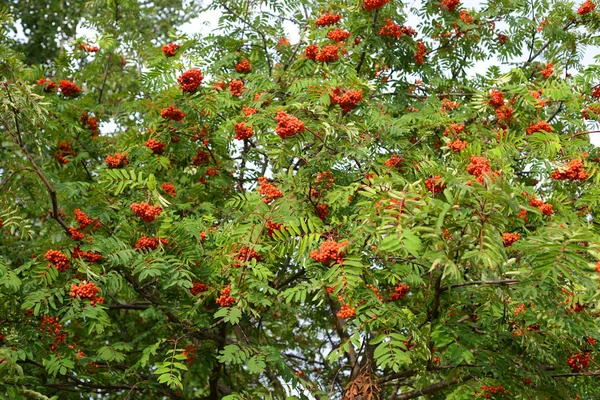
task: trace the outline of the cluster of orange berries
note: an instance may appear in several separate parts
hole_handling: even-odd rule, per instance
[[[546,131],[547,132],[552,132],[552,128],[550,124],[545,121],[541,121],[530,125],[527,129],[527,134],[530,135],[536,132]]]
[[[379,290],[374,285],[370,284],[366,284],[366,287],[373,291],[376,296],[379,300],[381,302],[383,302],[383,298]]]
[[[236,71],[240,73],[248,73],[252,70],[250,62],[245,58],[244,58],[239,62],[241,63],[236,64],[235,67]]]
[[[96,137],[99,133],[99,119],[96,117],[92,117],[90,118],[88,113],[84,112],[80,118],[81,123],[85,126],[92,132],[91,136]]]
[[[69,258],[59,250],[48,250],[43,258],[48,261],[59,271],[64,271],[68,269],[69,265]]]
[[[567,358],[567,363],[573,372],[577,372],[583,369],[587,369],[589,365],[590,359],[593,359],[588,351],[584,353],[579,353],[573,354]]]
[[[471,175],[476,177],[476,181],[483,185],[484,182],[484,176],[490,173],[494,174],[499,175],[499,171],[492,171],[486,158],[473,155],[471,157],[471,163],[467,167],[467,172]]]
[[[176,190],[175,186],[171,183],[163,183],[162,185],[161,183],[161,188],[169,195],[175,197],[176,195]]]
[[[107,156],[105,160],[107,165],[107,168],[110,169],[120,168],[128,164],[129,164],[128,155],[128,153],[114,153],[116,154]]]
[[[394,37],[397,39],[401,37],[403,33],[402,29],[404,28],[399,25],[394,23],[391,19],[387,19],[385,25],[382,26],[379,32],[379,35],[383,36],[387,36]]]
[[[461,139],[455,139],[457,140],[448,143],[448,148],[455,152],[459,152],[467,147],[468,143],[469,142],[463,141],[459,140]]]
[[[190,288],[190,292],[193,296],[197,296],[199,294],[208,290],[208,286],[206,284],[199,282],[193,282],[193,286],[194,287]]]
[[[233,97],[240,97],[243,93],[243,91],[245,88],[244,82],[241,80],[232,80],[229,84],[229,89]]]
[[[276,132],[278,136],[283,139],[293,136],[304,131],[305,127],[304,123],[297,118],[293,116],[289,115],[282,110],[278,110],[277,116],[274,118],[277,123]]]
[[[425,56],[427,56],[427,52],[425,44],[420,40],[416,42],[417,48],[417,52],[414,54],[415,62],[420,65],[423,65]]]
[[[443,133],[443,136],[447,137],[451,133],[456,135],[462,133],[465,129],[465,125],[463,124],[452,124],[448,127],[447,127]]]
[[[210,157],[210,153],[207,152],[203,150],[198,150],[196,155],[194,157],[192,163],[194,166],[205,165],[209,163]]]
[[[457,7],[460,3],[460,0],[442,0],[441,3],[449,12],[453,12]]]
[[[191,363],[197,359],[196,355],[197,351],[197,347],[194,345],[186,345],[185,350],[181,354],[185,356],[186,356],[186,361],[188,364]]]
[[[95,307],[95,304],[101,304],[105,301],[103,297],[98,296],[99,288],[92,282],[88,282],[84,281],[78,285],[71,284],[71,290],[69,294],[73,298],[78,297],[81,299],[90,299],[90,305]]]
[[[391,0],[364,0],[364,7],[363,7],[366,11],[370,11],[382,8],[385,4],[386,4]]]
[[[346,241],[339,243],[331,239],[328,240],[323,242],[318,250],[314,250],[310,252],[310,257],[316,261],[324,263],[329,264],[334,261],[341,265],[343,263],[345,254],[342,250],[350,241]]]
[[[553,63],[551,62],[549,62],[544,70],[541,71],[542,76],[546,79],[554,72],[553,67]]]
[[[557,169],[549,176],[553,179],[560,180],[569,180],[574,181],[587,179],[590,175],[590,173],[584,170],[582,161],[578,159],[571,160],[567,169]]]
[[[152,150],[153,154],[162,154],[167,144],[163,142],[161,142],[151,138],[152,139],[148,139],[145,143],[145,146]]]
[[[394,293],[390,294],[390,299],[391,301],[395,301],[404,298],[408,293],[410,290],[410,286],[402,283],[399,283],[394,289]]]
[[[460,106],[460,102],[455,102],[447,98],[446,98],[442,100],[441,105],[441,112],[446,113],[459,107]]]
[[[404,160],[404,158],[403,158],[398,155],[394,154],[394,155],[385,161],[385,165],[391,168],[394,168],[399,169],[402,167]]]
[[[259,262],[263,259],[262,255],[261,255],[252,248],[247,246],[242,246],[238,251],[236,255],[237,262],[233,265],[236,267],[240,267],[244,262],[255,260]]]
[[[240,140],[244,140],[248,139],[253,136],[254,132],[251,126],[246,126],[245,122],[239,122],[241,123],[236,123],[234,126],[236,134],[234,139]]]
[[[335,28],[329,32],[328,33],[327,37],[332,40],[339,43],[339,42],[343,42],[348,39],[351,35],[351,33],[347,31],[343,30],[339,28]]]
[[[135,203],[130,206],[131,210],[135,212],[138,217],[142,218],[143,221],[148,222],[153,222],[156,218],[156,217],[160,215],[163,210],[160,206],[153,206],[145,202],[140,203]]]
[[[78,245],[77,247],[75,247],[71,254],[72,259],[73,258],[83,258],[87,261],[91,263],[102,260],[103,257],[101,253],[90,251],[81,251]]]
[[[333,186],[334,180],[333,175],[331,171],[325,171],[317,174],[314,187],[311,188],[310,193],[311,197],[320,198],[323,194],[323,192],[329,190]]]
[[[356,308],[355,307],[351,307],[350,304],[347,303],[342,306],[337,314],[336,314],[338,318],[346,319],[355,316],[356,312]]]
[[[178,122],[182,121],[186,116],[187,115],[180,110],[172,105],[170,105],[170,106],[161,110],[161,117],[165,119],[169,119]]]
[[[176,53],[180,46],[179,45],[174,43],[170,43],[162,46],[162,51],[166,57],[172,57],[176,55]]]
[[[526,306],[523,304],[520,305],[519,304],[515,310],[514,309],[514,314],[517,316],[521,314],[524,314],[526,310]]]
[[[339,48],[335,45],[329,45],[323,46],[320,50],[318,45],[313,44],[308,46],[305,50],[305,56],[309,59],[316,61],[323,62],[331,62],[335,61],[339,59],[339,54],[338,52]]]
[[[40,333],[46,333],[54,336],[54,341],[51,347],[53,351],[57,349],[60,344],[65,343],[67,339],[67,333],[62,330],[63,325],[59,323],[59,317],[52,317],[44,316],[41,321],[41,328],[39,329]]]
[[[357,105],[362,99],[362,90],[346,90],[339,88],[335,88],[330,96],[330,105],[339,105],[343,112],[346,113],[350,111],[357,106]]]
[[[259,111],[255,108],[251,107],[243,106],[242,110],[245,116],[249,116],[257,113]]]
[[[276,45],[276,47],[281,47],[290,46],[290,41],[285,37],[281,37],[278,41]]]
[[[499,396],[503,396],[507,394],[506,390],[504,389],[502,385],[494,386],[481,385],[481,389],[483,390],[482,395],[487,399],[491,399],[492,397]]]
[[[577,11],[577,14],[582,15],[588,14],[588,13],[592,11],[596,8],[596,4],[592,3],[591,0],[586,0],[579,8]]]
[[[216,303],[221,306],[224,307],[230,306],[236,302],[238,300],[235,298],[231,297],[231,289],[230,285],[228,285],[220,291],[220,296],[216,299]]]
[[[431,194],[439,193],[443,192],[446,186],[446,184],[442,182],[442,178],[438,175],[436,175],[432,177],[427,178],[426,177],[425,184],[429,192],[433,193]]]
[[[597,340],[595,338],[588,336],[586,339],[586,340],[590,345],[594,346],[596,344]]]
[[[179,87],[181,89],[185,92],[191,93],[197,90],[204,78],[200,69],[192,68],[181,75],[177,78],[177,82],[180,84]]]
[[[272,237],[275,231],[277,231],[281,232],[283,227],[283,224],[279,223],[277,223],[269,219],[266,220],[267,235],[271,237]]]
[[[63,96],[68,97],[79,94],[81,90],[76,84],[70,81],[66,80],[60,80],[59,83],[59,87],[60,91]]]
[[[168,241],[166,239],[160,238],[156,238],[152,237],[142,236],[143,237],[139,238],[135,245],[136,250],[137,249],[148,249],[153,250],[157,249],[159,244],[161,244],[164,246],[168,245]]]
[[[41,78],[37,81],[37,85],[42,86],[45,93],[46,92],[51,92],[55,90],[57,85],[56,84],[56,83],[51,80],[47,78]]]
[[[315,205],[315,211],[317,215],[321,220],[325,222],[327,216],[329,212],[328,208],[328,204],[324,203],[323,204],[319,204]]]
[[[503,233],[502,238],[504,247],[509,247],[521,238],[519,233]]]
[[[269,183],[267,178],[263,176],[258,178],[259,185],[258,192],[262,196],[261,201],[265,203],[265,204],[269,204],[273,202],[277,198],[283,197],[283,193],[277,188],[273,185]]]
[[[322,27],[327,26],[331,26],[337,24],[341,19],[341,15],[339,14],[331,14],[327,12],[320,17],[315,22],[316,25]]]
[[[61,164],[67,164],[69,160],[65,157],[68,156],[75,156],[76,152],[70,147],[68,140],[64,142],[60,141],[58,143],[59,148],[59,152],[55,153],[54,156],[59,162]]]
[[[91,45],[86,43],[82,43],[78,45],[78,49],[84,51],[91,53],[97,52],[99,51],[99,47],[95,45]]]
[[[541,200],[534,198],[536,197],[531,197],[527,200],[529,201],[529,205],[533,207],[537,207],[542,213],[549,216],[553,214],[554,214],[553,207],[551,204],[545,203]]]
[[[504,96],[502,92],[496,89],[492,89],[490,93],[491,99],[486,103],[490,105],[495,109],[497,109],[504,106],[505,104]]]

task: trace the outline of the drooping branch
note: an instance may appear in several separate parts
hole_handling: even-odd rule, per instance
[[[437,383],[425,388],[416,390],[411,392],[401,394],[397,394],[390,397],[391,400],[406,400],[420,397],[426,395],[432,394],[443,390],[453,385],[467,381],[474,378],[467,376],[455,378],[454,379]]]

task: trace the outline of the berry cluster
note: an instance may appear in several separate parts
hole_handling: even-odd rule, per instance
[[[590,352],[580,353],[573,354],[567,358],[567,363],[570,368],[573,372],[577,372],[583,369],[587,369],[591,358]]]
[[[244,58],[239,62],[241,63],[236,64],[235,68],[237,72],[242,73],[248,73],[252,70],[250,62],[245,58]]]
[[[455,102],[447,98],[444,98],[441,104],[441,112],[446,113],[459,107],[460,103],[459,102]]]
[[[504,247],[509,247],[521,238],[519,233],[511,233],[505,232],[507,233],[503,233],[502,238]]]
[[[484,176],[490,173],[499,174],[499,171],[492,171],[486,158],[473,155],[471,157],[471,163],[467,167],[467,172],[471,175],[476,177],[476,181],[483,185],[484,181]]]
[[[328,240],[323,242],[318,250],[314,250],[310,252],[310,257],[316,261],[324,263],[329,264],[334,261],[341,265],[343,263],[345,254],[342,250],[350,241],[346,241],[339,243],[331,239]]]
[[[283,37],[279,39],[276,45],[277,47],[281,47],[290,46],[290,41],[285,37]]]
[[[293,136],[304,131],[305,127],[304,123],[297,118],[288,114],[281,110],[278,110],[277,116],[274,118],[277,123],[276,132],[278,136],[283,139]]]
[[[130,206],[131,210],[135,212],[138,217],[142,218],[143,221],[148,222],[153,222],[156,218],[156,217],[160,215],[163,210],[160,206],[152,206],[145,202],[140,203],[135,203]]]
[[[460,3],[460,0],[442,0],[441,3],[441,5],[445,7],[449,12],[453,12],[457,7]]]
[[[553,179],[560,180],[569,180],[574,181],[587,179],[590,175],[590,173],[584,170],[582,161],[578,159],[571,160],[567,169],[557,169],[549,176]]]
[[[65,157],[68,156],[75,156],[76,152],[72,149],[71,149],[69,144],[68,141],[63,142],[59,141],[58,144],[59,148],[59,152],[55,153],[54,156],[59,162],[61,164],[67,164],[69,160]]]
[[[481,385],[481,389],[483,390],[483,396],[487,399],[491,399],[492,397],[499,396],[503,396],[507,394],[506,390],[504,389],[502,385],[494,386]]]
[[[73,298],[78,297],[81,299],[90,299],[90,305],[95,307],[95,304],[101,304],[105,301],[103,297],[98,296],[99,289],[94,283],[90,282],[83,281],[79,285],[71,284],[71,290],[69,294]]]
[[[59,250],[48,250],[43,258],[48,261],[59,271],[64,271],[68,269],[69,265],[69,258]]]
[[[69,227],[69,231],[73,240],[80,241],[84,239],[85,238],[85,234],[79,231],[78,228],[74,227]]]
[[[176,55],[176,53],[180,46],[179,45],[174,43],[169,43],[171,44],[163,45],[162,47],[162,51],[166,57],[172,57]]]
[[[373,291],[376,296],[379,300],[381,302],[383,302],[383,298],[378,289],[374,285],[370,284],[366,284],[366,287]]]
[[[170,106],[166,108],[161,110],[161,117],[165,119],[169,119],[178,122],[182,121],[186,116],[187,115],[180,110],[181,109],[176,108],[172,105],[170,105]]]
[[[347,303],[342,306],[337,314],[336,314],[338,318],[346,319],[355,316],[356,312],[356,308],[355,307],[351,307],[350,304]]]
[[[526,312],[526,308],[525,304],[520,304],[522,305],[518,305],[516,309],[514,310],[514,314],[517,316]]]
[[[592,3],[591,0],[586,0],[579,8],[577,11],[577,14],[580,15],[584,15],[589,13],[595,9],[596,8],[596,4]]]
[[[327,37],[332,40],[339,43],[339,42],[343,42],[351,36],[351,33],[347,31],[343,30],[339,28],[335,28],[329,32],[328,33]]]
[[[455,152],[459,152],[467,147],[468,143],[469,142],[463,141],[459,140],[461,139],[455,139],[457,140],[448,143],[448,148]]]
[[[491,99],[487,101],[487,104],[491,105],[494,109],[497,109],[502,107],[506,104],[505,103],[503,92],[496,89],[492,89],[490,93]]]
[[[283,197],[283,193],[277,188],[268,182],[267,178],[263,176],[258,178],[259,184],[258,192],[262,196],[261,201],[265,203],[265,204],[269,204],[278,198]]]
[[[594,87],[590,95],[595,98],[598,99],[600,98],[600,86],[595,86],[597,87]]]
[[[595,270],[600,274],[600,261],[598,261],[595,266]]]
[[[455,134],[459,134],[463,132],[465,128],[465,124],[452,124],[448,127],[447,127],[443,133],[443,136],[449,136],[450,133]]]
[[[393,37],[397,39],[400,38],[404,34],[409,36],[413,36],[417,33],[413,28],[399,25],[394,23],[391,19],[387,19],[386,24],[382,26],[379,32],[379,35],[384,36]]]
[[[224,307],[230,306],[236,302],[238,300],[235,298],[231,297],[231,289],[230,285],[228,285],[220,291],[220,296],[216,299],[216,303],[221,306]]]
[[[114,155],[110,155],[106,157],[105,162],[106,160],[107,168],[109,169],[120,168],[128,164],[129,163],[128,158],[128,153],[115,153]]]
[[[54,336],[54,340],[51,348],[54,352],[61,344],[66,342],[67,338],[67,333],[62,330],[63,325],[59,323],[59,317],[52,317],[44,316],[41,321],[41,328],[39,329],[40,333],[45,333]]]
[[[283,224],[279,223],[277,223],[269,219],[266,220],[267,235],[271,237],[272,237],[275,231],[277,231],[281,232],[283,227]]]
[[[55,90],[57,85],[56,84],[56,83],[51,80],[47,78],[41,78],[37,81],[37,85],[42,86],[45,93],[46,92],[51,92]]]
[[[319,50],[318,46],[313,44],[308,46],[305,50],[305,54],[307,58],[312,60],[326,63],[335,61],[339,59],[339,50],[338,46],[334,45],[328,45],[324,46]]]
[[[60,91],[63,96],[68,97],[75,95],[76,95],[81,92],[81,89],[74,83],[70,81],[66,80],[60,80],[59,83],[59,87]]]
[[[363,7],[366,11],[370,11],[382,8],[385,4],[386,4],[391,0],[364,0],[364,7]]]
[[[425,56],[427,56],[427,51],[424,43],[420,40],[416,42],[417,48],[417,52],[414,54],[415,62],[420,65],[423,65]]]
[[[328,205],[325,203],[321,204],[317,204],[314,208],[317,215],[321,220],[325,222],[327,216],[329,212],[328,209]]]
[[[84,112],[81,117],[80,119],[83,125],[86,126],[87,124],[87,129],[91,131],[91,136],[94,137],[98,136],[99,132],[99,120],[97,117],[93,117],[89,118],[88,112]]]
[[[154,154],[162,154],[167,144],[163,142],[161,142],[151,138],[152,139],[148,139],[145,143],[145,146],[151,149]]]
[[[81,251],[78,245],[77,247],[75,247],[71,254],[72,258],[83,258],[87,261],[91,263],[102,260],[103,257],[101,253],[90,251]]]
[[[404,298],[408,293],[410,290],[410,286],[407,285],[402,283],[399,283],[394,289],[394,293],[390,294],[390,299],[391,301],[395,301]]]
[[[222,91],[224,91],[227,87],[226,83],[222,81],[218,81],[213,84],[213,87],[217,92],[221,90]]]
[[[331,14],[327,12],[326,13],[316,20],[315,23],[318,27],[331,26],[337,24],[341,19],[341,15],[339,14]]]
[[[82,43],[78,45],[78,49],[84,51],[91,53],[94,53],[99,51],[99,47],[95,45],[91,45],[86,43]]]
[[[75,219],[78,223],[80,227],[76,229],[82,230],[89,226],[93,224],[93,229],[95,230],[99,228],[101,224],[100,220],[98,219],[93,219],[86,215],[83,211],[79,209],[75,209]]]
[[[347,113],[357,106],[357,105],[362,99],[362,90],[345,90],[340,88],[336,88],[330,96],[330,101],[331,105],[339,105],[343,112]]]
[[[552,128],[550,124],[545,121],[541,121],[530,125],[527,129],[527,134],[530,135],[536,132],[546,131],[547,132],[552,132]]]
[[[245,262],[249,262],[256,259],[256,262],[260,262],[263,258],[261,255],[252,248],[247,246],[242,246],[238,251],[235,257],[237,261],[234,265],[235,267],[239,267]]]
[[[402,165],[403,167],[404,158],[401,157],[395,154],[391,157],[385,161],[385,165],[391,168],[401,169]]]
[[[333,186],[334,180],[333,174],[329,171],[325,171],[317,174],[314,187],[311,188],[310,193],[311,197],[320,198],[323,194],[323,192],[329,190]]]
[[[195,166],[206,165],[209,163],[210,157],[210,153],[207,152],[203,150],[198,150],[196,155],[195,155],[191,164]]]
[[[254,132],[251,126],[246,126],[245,122],[239,122],[241,123],[236,123],[234,126],[236,132],[235,139],[239,140],[243,140],[248,139],[253,136]]]
[[[582,119],[583,118],[587,120],[593,119],[593,116],[597,116],[596,117],[600,116],[600,106],[590,105],[585,109],[581,111],[582,115]]]
[[[185,92],[191,93],[197,90],[197,89],[203,81],[204,77],[199,69],[193,68],[180,75],[177,79],[177,82],[180,84],[179,87],[181,89]]]
[[[588,336],[586,339],[586,340],[590,345],[594,346],[596,344],[597,340],[595,338]]]
[[[468,11],[463,9],[459,13],[459,18],[464,22],[467,24],[471,24],[474,22],[474,18],[470,15]]]
[[[136,250],[137,249],[145,249],[154,250],[158,248],[159,244],[161,244],[165,247],[168,243],[167,239],[160,238],[156,238],[152,237],[142,236],[143,237],[139,238],[135,245]]]
[[[175,186],[171,183],[163,183],[162,185],[161,183],[161,188],[169,195],[175,197],[176,195],[176,190]]]
[[[500,45],[503,45],[507,43],[509,39],[509,35],[508,37],[507,35],[500,33],[497,34],[497,39]]]
[[[243,106],[242,111],[245,116],[249,116],[257,113],[259,111],[255,108],[251,107]]]
[[[439,175],[435,175],[432,177],[426,178],[425,183],[425,184],[429,192],[433,194],[437,193],[441,193],[445,189],[446,185],[443,181],[442,183],[442,179]]]
[[[544,201],[535,198],[535,197],[531,197],[527,200],[529,200],[529,205],[533,207],[537,207],[542,213],[548,216],[554,214],[553,207],[552,205],[544,202]]]
[[[546,79],[554,72],[553,67],[553,63],[551,62],[549,63],[548,63],[545,69],[541,71],[542,76]]]
[[[232,80],[229,84],[229,88],[231,93],[233,97],[239,97],[242,95],[243,91],[245,88],[244,82],[240,80]]]
[[[197,296],[199,294],[208,290],[208,286],[206,284],[199,282],[193,282],[193,286],[194,287],[190,288],[190,292],[193,296]]]

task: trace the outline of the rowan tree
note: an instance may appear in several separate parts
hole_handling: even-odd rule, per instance
[[[594,1],[496,0],[471,9],[457,0],[405,2],[398,0],[215,0],[199,5],[171,1],[95,0],[88,2],[7,2],[0,14],[0,398],[219,399],[589,399],[598,397],[599,281],[600,152],[589,140],[597,132],[600,109],[600,67],[582,63],[586,48],[598,44],[600,17]],[[181,24],[205,13],[219,18],[217,30],[190,35],[178,33]],[[78,24],[98,33],[96,38],[77,36]],[[10,34],[19,24],[25,28],[26,42]]]

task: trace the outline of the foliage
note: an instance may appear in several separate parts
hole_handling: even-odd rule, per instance
[[[600,84],[598,64],[582,65],[586,45],[598,45],[599,15],[592,2],[502,0],[472,10],[452,0],[403,3],[397,0],[275,1],[213,0],[202,7],[173,1],[98,0],[48,3],[49,12],[28,0],[0,5],[0,399],[97,398],[241,399],[590,398],[597,397],[600,240],[597,221],[600,208],[600,152],[590,143],[589,134],[598,131]],[[177,36],[175,28],[197,14],[219,15],[218,30],[203,34]],[[17,20],[29,30],[26,44],[9,38]],[[97,39],[76,37],[78,23],[98,31]],[[285,39],[284,25],[299,32],[299,40]],[[409,14],[420,19],[418,26],[406,27]]]

